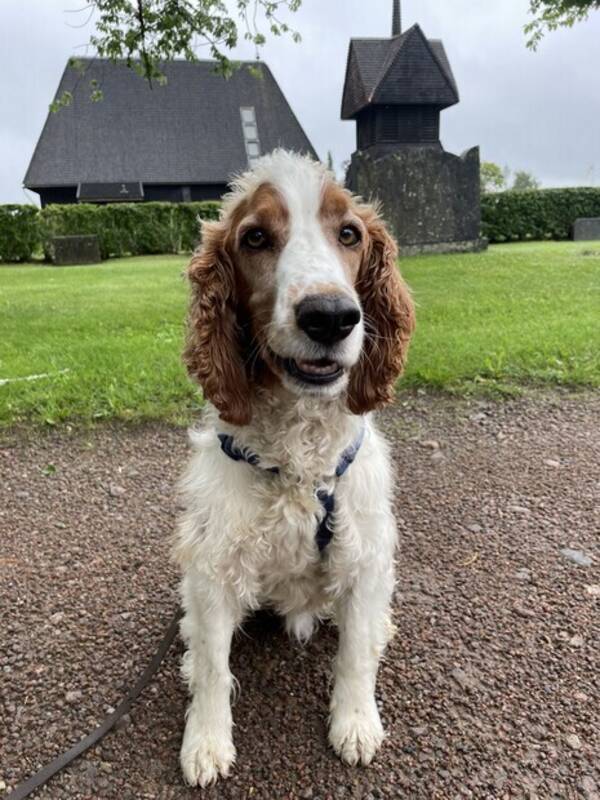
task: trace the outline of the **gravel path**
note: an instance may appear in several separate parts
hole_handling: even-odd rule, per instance
[[[233,644],[232,667],[243,688],[234,710],[238,763],[231,779],[203,792],[184,789],[177,765],[186,697],[177,672],[181,646],[173,647],[157,678],[116,731],[52,781],[38,797],[122,800],[189,798],[406,798],[412,800],[475,798],[600,799],[600,396],[553,395],[497,404],[410,397],[382,414],[381,423],[393,441],[398,470],[397,510],[401,542],[396,609],[397,634],[380,673],[379,692],[389,738],[371,769],[343,767],[326,747],[326,712],[330,663],[335,647],[335,632],[326,625],[305,649],[289,644],[275,619],[262,615],[248,622]],[[166,556],[176,514],[172,486],[187,451],[184,432],[160,427],[102,429],[92,433],[4,434],[0,444],[0,601],[2,612],[0,659],[0,786],[6,790],[92,729],[146,665],[174,609],[176,575]]]

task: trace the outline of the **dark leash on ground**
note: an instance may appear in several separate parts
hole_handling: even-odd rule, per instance
[[[136,683],[126,694],[115,710],[104,719],[102,723],[83,739],[49,763],[25,781],[15,787],[7,797],[7,800],[23,800],[45,784],[57,773],[98,742],[111,730],[118,720],[128,713],[136,699],[151,680],[157,671],[177,634],[182,611],[178,608],[169,625],[152,659]]]

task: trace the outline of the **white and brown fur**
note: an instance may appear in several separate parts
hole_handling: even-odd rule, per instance
[[[384,737],[374,694],[378,663],[389,637],[396,534],[391,508],[392,479],[388,449],[368,412],[392,398],[393,384],[403,367],[414,322],[412,302],[397,270],[395,245],[375,209],[354,199],[323,167],[304,157],[277,150],[236,181],[218,222],[204,225],[202,248],[193,256],[188,272],[192,292],[185,360],[189,371],[202,385],[207,403],[201,427],[191,433],[193,455],[180,485],[185,506],[173,550],[183,573],[181,592],[184,614],[181,629],[187,648],[182,669],[191,694],[181,753],[181,769],[188,784],[204,786],[227,775],[235,759],[230,702],[233,680],[228,663],[232,635],[250,611],[266,605],[284,616],[288,631],[304,642],[311,636],[317,619],[333,618],[340,632],[330,707],[329,742],[346,762],[369,764]],[[344,368],[340,379],[325,387],[304,386],[285,372],[276,356],[317,360],[325,353],[295,325],[294,308],[304,296],[336,292],[356,300],[363,319],[330,355]],[[315,493],[316,485],[335,489],[335,534],[322,555],[315,544],[316,522],[324,513]],[[262,466],[279,466],[277,476],[227,458],[221,451],[217,433],[232,433],[237,444],[259,454]],[[364,420],[364,443],[346,474],[336,482],[334,474],[341,452],[354,441]],[[252,252],[243,246],[245,231],[259,227],[269,236],[268,248]],[[339,241],[339,230],[350,224],[361,234],[358,243],[349,247]]]

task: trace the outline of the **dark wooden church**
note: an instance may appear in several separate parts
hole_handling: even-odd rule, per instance
[[[24,180],[25,187],[40,194],[41,204],[56,203],[139,201],[159,200],[175,202],[221,198],[232,176],[248,167],[255,159],[279,146],[316,156],[314,150],[270,70],[264,63],[243,64],[227,81],[214,71],[215,62],[177,60],[163,66],[167,84],[149,84],[124,64],[96,58],[84,60],[82,72],[67,65],[57,91],[58,98],[67,90],[74,96],[70,105],[49,113]],[[90,97],[92,80],[103,90],[103,99],[95,103]]]
[[[352,191],[367,197],[376,197],[382,202],[385,212],[404,253],[414,252],[479,249],[482,243],[480,239],[479,174],[479,150],[475,146],[459,157],[444,151],[440,139],[440,112],[459,102],[458,90],[442,41],[428,39],[417,24],[402,33],[400,0],[393,0],[392,38],[350,40],[342,105],[342,120],[356,120],[357,150],[353,155],[346,180]]]

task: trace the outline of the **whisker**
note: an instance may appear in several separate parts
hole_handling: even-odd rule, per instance
[[[393,338],[390,336],[383,336],[377,332],[377,327],[373,319],[366,314],[363,313],[363,319],[365,323],[365,332],[368,333],[371,339],[380,339],[384,341],[392,342]]]

